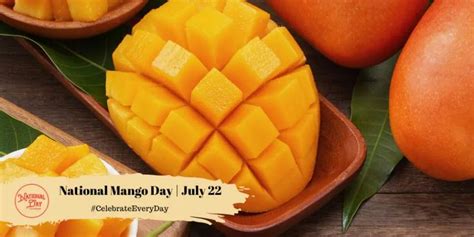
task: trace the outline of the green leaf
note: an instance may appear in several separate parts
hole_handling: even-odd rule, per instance
[[[4,112],[0,111],[0,157],[4,155],[8,154],[14,151],[25,148],[33,142],[41,133],[27,125],[13,118]]]
[[[378,65],[362,70],[359,76],[353,92],[351,108],[352,111],[351,118],[353,122],[359,129],[362,133],[367,143],[367,156],[363,168],[355,179],[348,187],[345,191],[343,210],[343,232],[348,229],[355,215],[363,202],[372,196],[381,188],[388,178],[395,167],[403,157],[395,143],[389,126],[388,101],[389,88],[394,66],[399,55],[396,55],[386,61]]]
[[[130,32],[131,24],[126,24],[116,29],[99,36],[88,39],[63,41],[47,39],[33,36],[15,29],[0,21],[0,36],[20,37],[28,40],[34,43],[42,49],[60,72],[76,86],[91,96],[103,106],[106,107],[105,85],[105,71],[113,69],[112,58],[112,52],[120,42],[125,35]],[[157,7],[163,4],[163,0],[157,1],[150,1],[139,15],[143,15],[149,10]]]

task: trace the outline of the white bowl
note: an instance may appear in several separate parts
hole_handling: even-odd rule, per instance
[[[18,158],[19,157],[24,153],[25,149],[21,149],[6,155],[2,157],[0,157],[0,162],[3,161],[14,158]],[[134,219],[130,225],[129,228],[129,232],[128,237],[136,237],[138,232],[138,220],[136,219]],[[115,168],[105,161],[101,159],[102,162],[107,169],[110,175],[119,175],[119,173]]]

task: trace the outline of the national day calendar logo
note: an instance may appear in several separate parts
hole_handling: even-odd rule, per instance
[[[47,210],[49,206],[49,196],[46,190],[42,186],[35,184],[26,184],[19,189],[15,195],[15,201],[14,199],[16,210],[23,216],[29,218],[37,218],[42,216]]]

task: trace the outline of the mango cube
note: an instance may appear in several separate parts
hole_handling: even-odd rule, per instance
[[[160,132],[163,134],[183,151],[187,154],[189,154],[197,150],[204,143],[205,139],[209,136],[213,129],[207,122],[204,118],[203,118],[189,106],[186,106],[173,111],[168,115],[168,116],[163,124],[160,129]]]
[[[192,160],[188,166],[180,173],[180,176],[189,177],[195,177],[207,179],[211,180],[215,180],[215,176],[214,178],[211,173],[210,173],[202,166],[196,161],[198,160]]]
[[[9,182],[15,179],[23,177],[37,176],[38,175],[34,172],[19,166],[12,162],[5,162],[0,168],[0,183],[5,182]]]
[[[132,36],[130,35],[126,35],[122,41],[115,50],[112,55],[112,57],[114,65],[115,70],[119,71],[130,72],[136,71],[136,69],[130,61],[125,57],[124,53],[125,51],[129,46],[132,42]]]
[[[257,36],[264,31],[267,26],[270,16],[268,13],[256,7],[251,4],[244,1],[238,0],[228,0],[222,12],[227,16],[233,19],[235,23],[234,40],[237,45],[237,48],[239,48],[246,44],[247,42]]]
[[[153,126],[160,126],[166,118],[171,111],[185,105],[186,104],[173,94],[167,90],[161,87],[155,87],[153,88],[146,88],[139,91],[136,96],[132,105],[131,110],[135,114],[149,124]]]
[[[211,8],[205,8],[200,12],[191,17],[186,23],[186,33],[188,46],[189,50],[202,60],[203,64],[209,69],[215,68],[220,69],[226,64],[232,55],[237,50],[237,46],[228,42],[232,42],[234,36],[232,32],[233,23],[233,19],[216,10]]]
[[[159,8],[149,13],[150,21],[155,26],[155,30],[162,39],[172,41],[184,47],[187,45],[185,29],[185,23],[192,15],[196,13],[196,6],[193,4],[185,4],[180,2],[172,1],[164,4]]]
[[[179,45],[171,41],[167,41],[167,42],[152,63],[152,67],[154,78],[172,90],[182,98],[189,102],[191,92],[194,87],[207,72],[207,70],[204,65],[200,62],[198,58]]]
[[[156,10],[157,9],[153,10],[152,10],[145,15],[139,22],[132,27],[132,34],[134,34],[138,31],[143,31],[158,35],[159,35],[157,26],[155,21],[153,18],[153,14]]]
[[[279,74],[291,68],[293,68],[302,64],[305,62],[305,57],[303,52],[295,40],[291,35],[289,31],[284,27],[277,27],[265,36],[262,40],[277,56],[280,61],[279,69],[278,67],[276,74]]]
[[[237,108],[223,124],[220,128],[220,130],[230,141],[244,158],[249,159],[257,158],[279,135],[278,131],[263,110],[259,107],[247,104],[243,104]],[[253,135],[258,133],[258,136]]]
[[[56,237],[89,237],[98,236],[104,224],[104,220],[94,220],[91,219],[87,220],[68,220],[61,223],[56,234]]]
[[[13,160],[16,164],[29,170],[33,171],[37,173],[44,173],[48,171],[57,171],[65,160],[67,155],[67,148],[63,145],[41,134],[26,150],[22,156],[18,159]]]
[[[111,218],[103,220],[103,226],[98,236],[101,237],[121,237],[128,227],[131,224],[132,220],[128,219]]]
[[[158,172],[162,174],[177,175],[182,171],[189,162],[192,156],[185,153],[172,142],[164,135],[160,135],[153,139],[152,146],[150,153],[143,159]]]
[[[69,7],[67,1],[68,0],[51,0],[53,12],[54,19],[57,21],[68,21],[72,20],[71,13],[70,15]]]
[[[109,174],[106,168],[102,162],[97,156],[93,154],[90,154],[82,158],[70,166],[60,174],[63,176],[71,178],[79,177],[85,175],[105,175]]]
[[[318,103],[319,105],[319,99],[317,89],[311,69],[309,65],[305,65],[293,71],[291,74],[298,79],[301,85],[304,89],[302,92],[304,94],[305,98],[307,104],[311,104]]]
[[[202,166],[215,177],[219,177],[222,181],[227,183],[231,181],[234,176],[241,170],[243,162],[238,154],[234,149],[225,139],[222,135],[217,132],[215,132],[196,156],[195,160],[196,159],[201,166]]]
[[[108,104],[108,108],[111,119],[115,126],[119,134],[124,138],[126,138],[127,132],[127,124],[130,119],[134,116],[133,112],[131,111],[129,107],[122,106],[122,105],[113,99],[109,99],[107,102]]]
[[[241,171],[231,182],[238,186],[246,188],[244,191],[250,195],[246,200],[245,204],[236,204],[237,207],[241,208],[245,208],[246,211],[253,212],[261,212],[269,210],[278,204],[273,197],[269,193],[261,184],[256,177],[248,167],[247,165],[244,165]]]
[[[249,99],[249,103],[255,105],[259,106],[268,114],[272,121],[279,130],[289,128],[295,125],[296,123],[304,114],[308,110],[310,106],[309,102],[302,91],[306,90],[301,84],[299,79],[295,76],[299,74],[288,74],[284,76],[271,81],[264,85],[263,88],[256,93]]]
[[[252,40],[236,52],[222,71],[234,84],[238,86],[243,93],[245,99],[256,90],[264,83],[272,78],[276,73],[281,63],[280,59],[277,56],[264,42],[257,37]]]
[[[55,171],[55,172],[60,173],[62,172],[71,165],[77,161],[81,158],[89,154],[90,152],[89,146],[86,144],[81,144],[83,145],[71,146],[70,146],[66,148],[67,150],[64,159],[60,165],[59,165]]]
[[[165,41],[155,34],[144,31],[138,30],[132,36],[131,41],[128,45],[128,47],[123,50],[123,54],[139,72],[148,76],[153,77],[152,63],[155,58],[165,44]]]
[[[270,190],[271,195],[277,200],[287,202],[292,196],[288,194],[300,192],[306,184],[303,180],[302,175],[297,165],[289,147],[284,143],[279,140],[276,140],[256,159],[249,161],[249,166],[255,173],[265,187]]]
[[[221,123],[224,119],[243,99],[243,95],[239,88],[226,78],[222,73],[215,69],[212,69],[198,84],[193,90],[191,96],[191,104],[205,116],[215,126]]]
[[[108,9],[108,0],[67,0],[68,5],[71,16],[74,21],[92,22],[97,20],[107,13]]]
[[[126,72],[110,71],[106,71],[106,95],[114,99],[118,102],[124,106],[131,106],[139,90],[146,88],[154,87],[155,85],[150,81],[146,78],[140,75],[135,73]]]
[[[51,0],[15,0],[15,4],[13,10],[25,15],[39,19],[44,20],[53,20],[53,9],[52,5]]]
[[[136,116],[128,121],[127,126],[127,133],[126,137],[130,140],[129,144],[133,149],[136,153],[142,156],[146,156],[150,150],[152,139],[159,134],[159,128],[151,126],[141,119]]]

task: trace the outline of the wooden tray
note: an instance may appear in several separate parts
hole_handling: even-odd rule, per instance
[[[321,96],[321,127],[319,145],[315,175],[304,191],[284,205],[269,212],[258,214],[242,214],[226,217],[226,223],[215,223],[216,228],[228,235],[239,236],[255,235],[260,236],[273,236],[283,232],[321,207],[344,188],[357,173],[362,165],[366,155],[366,147],[363,137],[355,126],[333,105],[325,97]],[[62,75],[42,52],[42,51],[26,40],[18,39],[19,43],[30,53],[57,79],[76,97],[90,109],[104,124],[118,134],[115,129],[106,110],[91,97],[77,88],[66,79]]]
[[[75,145],[82,144],[84,143],[68,134],[42,120],[30,113],[20,108],[8,101],[0,97],[0,110],[6,113],[12,117],[34,128],[57,141],[67,145]],[[112,166],[121,174],[130,174],[136,172],[117,161],[103,154],[91,147],[92,152],[98,155],[102,159]],[[183,222],[178,222],[168,229],[162,236],[169,237],[179,237],[187,235],[187,223]],[[163,223],[159,221],[139,220],[138,237],[146,236],[149,232],[162,224]]]

